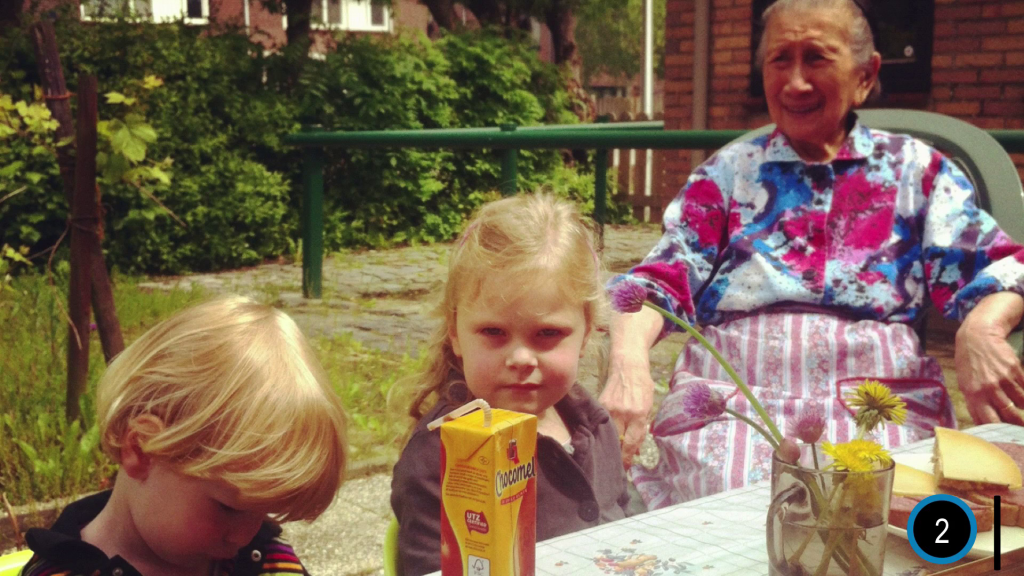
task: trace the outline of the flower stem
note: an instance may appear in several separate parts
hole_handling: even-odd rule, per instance
[[[812,443],[811,446],[812,459],[816,470],[821,470],[816,450],[816,443]],[[825,482],[824,477],[819,477],[821,484],[823,490],[825,490]]]
[[[815,576],[823,576],[826,574],[834,552],[839,543],[840,533],[836,530],[828,530],[828,537],[825,543],[825,548],[818,566],[814,573]]]
[[[783,440],[783,436],[764,408],[732,367],[710,343],[693,327],[665,309],[646,300],[643,305],[650,307],[682,328],[693,337],[705,348],[709,351],[730,376],[761,418],[775,440],[774,446],[777,446]]]
[[[729,408],[725,408],[725,412],[737,419],[741,420],[750,426],[764,437],[772,447],[774,449],[778,449],[778,444],[769,432],[759,425],[753,420],[745,415]]]

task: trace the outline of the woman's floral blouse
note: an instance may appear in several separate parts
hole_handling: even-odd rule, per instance
[[[983,296],[1008,289],[1024,295],[1024,248],[1000,230],[992,217],[975,206],[973,187],[960,169],[934,149],[913,138],[869,129],[856,122],[840,151],[830,163],[810,164],[801,160],[780,131],[723,149],[698,168],[664,214],[665,235],[641,264],[610,282],[633,281],[648,287],[650,300],[704,326],[775,305],[818,305],[855,318],[912,323],[921,313],[927,293],[945,316],[961,320]]]

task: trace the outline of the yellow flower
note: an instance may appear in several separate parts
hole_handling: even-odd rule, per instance
[[[889,388],[877,381],[865,380],[854,392],[847,396],[846,400],[850,407],[857,409],[855,419],[859,427],[865,431],[870,431],[883,422],[891,422],[898,425],[905,423],[907,412],[905,403],[900,399],[892,394]]]
[[[828,442],[823,443],[823,451],[834,460],[827,468],[833,468],[840,471],[861,472],[868,472],[874,470],[876,463],[880,463],[884,466],[888,466],[892,460],[887,451],[875,442],[867,440],[853,440],[847,443],[835,444]]]

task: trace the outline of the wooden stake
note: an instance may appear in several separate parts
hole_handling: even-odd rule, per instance
[[[92,291],[90,278],[92,255],[97,251],[99,242],[98,229],[100,218],[96,195],[97,87],[96,77],[84,75],[79,78],[78,96],[77,149],[74,196],[72,202],[71,231],[71,264],[69,295],[69,313],[72,323],[69,328],[68,351],[68,373],[66,414],[69,421],[76,419],[80,416],[79,400],[86,389],[88,372],[90,304]]]
[[[58,121],[57,140],[66,140],[73,137],[75,133],[70,104],[59,56],[53,25],[50,21],[44,20],[32,25],[32,38],[46,103],[54,119]],[[108,363],[124,349],[124,342],[115,308],[111,285],[100,242],[95,242],[95,250],[91,255],[91,300],[105,357]],[[73,145],[69,144],[59,148],[57,153],[65,198],[70,208],[75,187],[75,162]]]

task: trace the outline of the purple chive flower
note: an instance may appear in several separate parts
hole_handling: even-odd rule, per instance
[[[621,281],[611,288],[610,295],[612,305],[615,310],[622,313],[635,313],[640,311],[647,297],[647,289],[637,283],[626,281]]]
[[[795,420],[790,422],[789,433],[790,436],[794,436],[805,443],[812,444],[818,442],[821,438],[826,426],[826,419],[825,412],[822,406],[816,403],[809,403],[803,407]]]
[[[776,453],[781,461],[791,464],[795,464],[799,460],[801,453],[800,449],[796,442],[787,436],[780,444],[776,452]]]
[[[683,411],[686,416],[693,419],[709,420],[719,416],[726,410],[726,400],[718,391],[714,390],[707,384],[703,382],[697,382],[686,386],[682,397]]]

